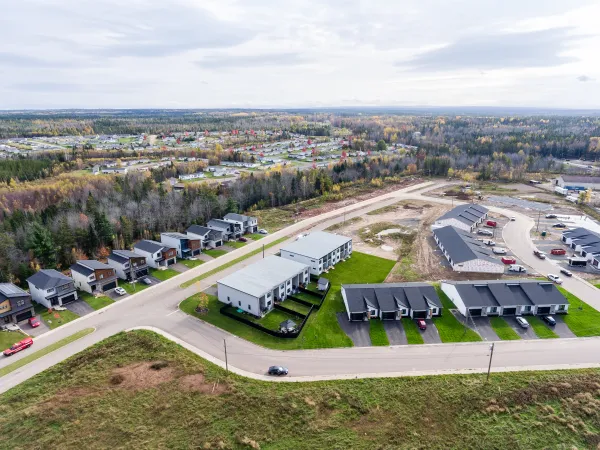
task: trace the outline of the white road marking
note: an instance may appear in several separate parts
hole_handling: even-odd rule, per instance
[[[173,311],[166,315],[167,316],[169,316],[175,313],[179,312],[179,309],[177,309]]]

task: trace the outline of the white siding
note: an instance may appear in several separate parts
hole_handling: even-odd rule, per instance
[[[181,251],[181,240],[178,238],[171,237],[161,233],[161,243],[168,247],[175,248],[177,253],[177,257],[182,258],[183,258]]]
[[[442,291],[449,297],[461,313],[466,316],[466,307],[464,303],[455,286],[447,283],[442,282],[441,287]]]
[[[260,315],[259,298],[253,296],[243,292],[241,292],[230,287],[218,283],[218,299],[223,303],[231,304],[233,307],[238,308],[255,315]],[[273,301],[272,297],[270,300]]]
[[[308,265],[310,268],[310,273],[314,275],[319,275],[323,272],[322,268],[322,264],[319,263],[319,259],[315,259],[293,253],[281,249],[281,257],[287,259]]]
[[[107,259],[107,264],[111,267],[115,269],[115,272],[118,278],[125,280],[127,280],[127,277],[123,264],[117,262],[110,259]]]
[[[44,307],[50,308],[51,306],[50,301],[49,303],[46,299],[46,290],[43,290],[39,289],[32,284],[28,282],[30,292],[32,299],[33,300],[40,304],[46,306]]]
[[[72,270],[71,273],[71,277],[73,278],[75,287],[91,294],[92,292],[91,286],[87,283],[90,281],[94,281],[95,276],[93,272],[90,276],[85,276],[77,272]]]

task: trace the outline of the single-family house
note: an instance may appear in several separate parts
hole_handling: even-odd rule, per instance
[[[432,226],[432,229],[441,228],[447,226],[451,226],[468,232],[472,231],[488,217],[488,210],[486,207],[476,204],[466,204],[457,206],[438,218]]]
[[[79,260],[70,267],[72,277],[76,288],[91,294],[98,292],[105,293],[112,289],[118,287],[117,276],[115,269],[107,264],[94,260]]]
[[[26,280],[28,284],[32,299],[36,302],[48,308],[59,306],[72,302],[78,299],[78,295],[74,283],[73,279],[53,269],[42,269],[30,277]]]
[[[223,278],[217,282],[218,288],[218,297],[220,301],[259,317],[269,312],[274,306],[274,302],[282,301],[299,290],[300,285],[306,285],[309,281],[310,277],[308,265],[274,256],[269,256],[255,263],[245,267],[234,273]]]
[[[186,230],[186,234],[192,238],[196,238],[200,239],[201,243],[201,248],[215,248],[223,245],[223,236],[224,232],[206,227],[198,225],[192,225]]]
[[[234,240],[242,236],[242,229],[240,224],[226,221],[219,219],[212,219],[207,223],[207,227],[221,232],[223,233],[223,241]]]
[[[18,287],[11,283],[0,283],[0,328],[11,323],[18,323],[27,320],[35,315],[34,309],[31,300],[31,295]]]
[[[223,220],[240,225],[243,234],[251,233],[255,233],[258,229],[258,219],[255,217],[248,216],[240,214],[229,213],[224,216]]]
[[[553,283],[548,281],[530,280],[521,280],[456,281],[445,281],[441,283],[441,289],[453,302],[459,311],[466,317],[489,316],[509,316],[563,314],[568,312],[569,302]]]
[[[145,256],[129,250],[113,250],[107,259],[107,263],[110,267],[114,268],[118,277],[123,280],[130,281],[142,278],[148,275],[148,267]]]
[[[341,292],[348,316],[349,321],[365,321],[375,317],[383,320],[399,320],[403,317],[409,317],[415,319],[427,319],[441,315],[442,304],[434,287],[426,283],[416,282],[418,283],[392,283],[370,284],[354,284],[342,285]]]
[[[180,258],[190,258],[199,255],[201,252],[201,238],[195,238],[186,234],[174,232],[161,233],[161,243],[169,247],[175,248],[177,252],[177,256]]]
[[[107,174],[119,174],[123,175],[128,173],[128,168],[124,167],[105,167],[101,169],[102,173]]]
[[[317,276],[326,271],[342,260],[350,257],[352,250],[352,239],[341,235],[319,231],[313,232],[283,247],[280,252],[282,258],[288,259],[309,265],[311,274]]]
[[[562,241],[572,249],[583,257],[595,268],[600,270],[600,234],[591,231],[585,228],[580,227],[570,230],[565,230],[562,235]]]
[[[148,266],[157,269],[171,265],[176,263],[177,252],[175,248],[167,246],[161,243],[151,240],[144,240],[137,242],[134,246],[134,251],[146,258],[146,262]]]

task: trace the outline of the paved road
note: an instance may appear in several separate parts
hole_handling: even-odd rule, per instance
[[[85,328],[94,327],[96,331],[1,378],[0,393],[97,342],[123,330],[136,327],[152,327],[172,337],[187,348],[220,365],[224,359],[223,340],[227,339],[229,369],[254,378],[262,378],[265,368],[274,364],[284,364],[294,376],[284,381],[302,381],[320,379],[338,379],[358,377],[477,372],[487,371],[489,345],[485,342],[420,346],[403,346],[281,351],[265,349],[187,315],[178,309],[178,303],[199,290],[196,285],[183,289],[178,286],[184,282],[277,239],[309,229],[323,229],[342,220],[344,213],[348,219],[404,199],[422,198],[430,202],[439,200],[419,195],[414,186],[365,201],[303,221],[180,275],[63,326],[36,339],[33,351],[37,350]],[[495,371],[600,366],[600,339],[596,338],[500,342],[496,344],[493,367]],[[537,263],[551,264],[529,258],[526,249],[532,245],[528,240],[529,222],[522,216],[505,228],[505,240],[525,262],[535,267]],[[600,303],[597,290],[574,277],[566,287],[595,305]],[[222,277],[261,258],[261,253],[202,281],[200,289],[206,289]],[[10,359],[0,360],[0,368],[25,356],[26,351]],[[267,254],[275,253],[283,243],[268,249]],[[436,187],[432,182],[418,186],[423,189]],[[496,209],[498,213],[515,215],[512,211]],[[451,203],[441,198],[440,203]]]

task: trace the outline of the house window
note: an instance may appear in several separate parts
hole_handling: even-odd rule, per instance
[[[23,306],[25,304],[25,300],[21,299],[23,300],[18,300],[16,304],[18,306]]]
[[[251,306],[249,303],[248,308],[248,310],[251,310]]]
[[[227,300],[229,302],[230,302],[230,298],[228,295]]]
[[[271,293],[267,293],[266,296],[268,298],[270,298],[271,297]]]
[[[558,308],[559,311],[564,311],[565,309],[565,305],[559,305]]]
[[[490,312],[494,313],[497,312],[497,307],[491,307],[490,310]]]
[[[524,309],[524,311],[531,311],[531,306],[525,306]]]
[[[241,301],[238,301],[238,305],[241,306]]]

